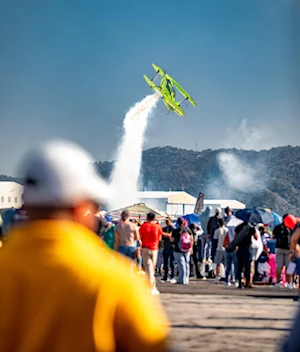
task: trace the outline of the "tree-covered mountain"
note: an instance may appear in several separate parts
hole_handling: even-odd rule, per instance
[[[291,212],[299,216],[300,212],[300,147],[287,146],[258,151],[248,151],[235,149],[207,150],[199,152],[169,147],[159,147],[150,149],[143,152],[142,164],[141,189],[156,191],[183,190],[197,197],[199,191],[204,192],[206,198],[215,199],[235,199],[245,203],[249,206],[264,206],[269,207],[280,214]],[[105,179],[109,179],[114,163],[105,161],[96,164],[99,171]],[[21,179],[0,175],[0,181],[14,181],[22,183]],[[130,155],[127,162],[131,162]]]
[[[201,189],[204,193],[206,198],[223,199],[236,199],[245,203],[249,206],[266,206],[281,214],[291,212],[300,215],[300,147],[287,146],[258,151],[248,151],[235,149],[207,150],[199,152],[169,147],[159,147],[150,149],[143,152],[143,158],[141,184],[141,189],[154,190],[184,190],[196,197]],[[108,179],[113,167],[113,163],[100,161],[97,165],[100,173]]]
[[[16,182],[22,184],[23,184],[23,180],[21,178],[13,177],[5,175],[0,175],[0,181],[7,181]]]

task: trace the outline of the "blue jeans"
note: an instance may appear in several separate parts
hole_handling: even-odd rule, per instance
[[[140,255],[140,257],[136,259],[139,271],[140,270],[142,270],[142,255]],[[137,240],[136,242],[136,248],[139,248],[140,246],[139,242]]]
[[[134,259],[134,254],[136,247],[134,246],[119,246],[118,248],[118,252],[132,259]]]
[[[211,240],[209,239],[207,234],[205,234],[201,236],[201,257],[202,261],[204,259],[208,260],[210,258],[211,254]]]
[[[237,254],[235,250],[233,252],[229,252],[225,251],[226,270],[225,275],[225,282],[228,283],[228,279],[231,272],[231,279],[232,277],[232,264],[234,267],[234,277],[237,282],[238,278],[238,265]]]
[[[140,258],[137,258],[138,269],[141,270],[142,270],[142,256],[138,257]]]
[[[182,253],[174,252],[174,257],[179,269],[178,283],[181,284],[187,284],[189,283],[190,265],[190,252],[184,253]]]

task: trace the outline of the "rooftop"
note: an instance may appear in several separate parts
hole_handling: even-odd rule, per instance
[[[206,203],[214,205],[221,204],[229,202],[233,202],[233,201],[241,203],[239,201],[231,199],[222,200],[218,199],[204,199],[204,203]]]
[[[22,184],[15,181],[0,181],[0,188],[1,186],[3,187],[13,184],[24,187],[22,185]]]
[[[138,192],[138,198],[162,198],[160,199],[168,198],[175,195],[187,193],[188,192],[180,191],[146,191],[142,192]]]

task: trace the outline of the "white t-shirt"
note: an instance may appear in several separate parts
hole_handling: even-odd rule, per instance
[[[218,239],[217,250],[223,251],[226,249],[223,246],[224,241],[225,237],[228,233],[228,229],[226,227],[222,227],[215,230],[214,235],[214,239]]]

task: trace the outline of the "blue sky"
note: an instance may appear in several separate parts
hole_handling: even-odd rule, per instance
[[[228,147],[263,149],[281,145],[299,145],[299,107],[297,99],[299,95],[299,51],[295,50],[300,31],[299,4],[292,0],[211,0],[161,1],[157,0],[63,1],[25,1],[1,0],[0,8],[0,173],[15,175],[17,164],[24,152],[42,140],[55,136],[71,139],[86,147],[98,161],[112,159],[122,134],[122,121],[127,109],[151,92],[143,79],[142,74],[152,75],[152,61],[164,68],[191,94],[198,104],[198,108],[189,107],[185,118],[172,114],[167,116],[164,104],[160,104],[151,120],[146,137],[145,148],[168,145],[190,149],[212,149]]]

